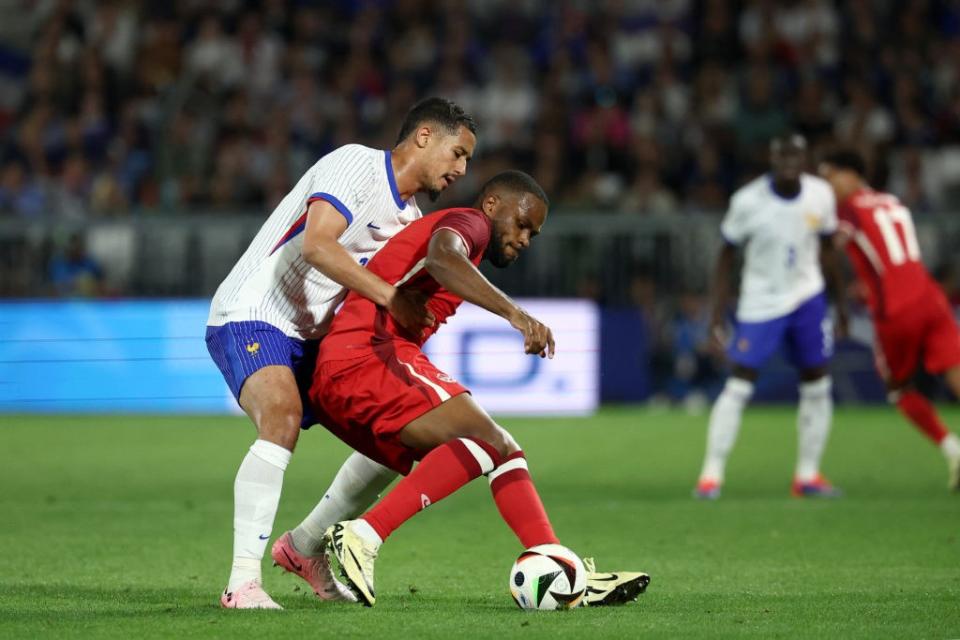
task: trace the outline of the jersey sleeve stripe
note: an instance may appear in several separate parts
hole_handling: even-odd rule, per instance
[[[336,197],[330,194],[322,192],[318,192],[310,195],[307,201],[308,205],[314,201],[319,200],[324,200],[333,206],[337,211],[343,215],[349,226],[353,221],[354,216],[348,207]]]
[[[275,245],[270,252],[269,256],[274,253],[282,246],[300,233],[304,231],[306,222],[307,214],[305,211],[291,226]]]
[[[401,198],[396,182],[391,160],[391,150],[384,151],[385,163],[385,169],[392,196],[398,208],[402,210],[406,207],[406,203]]]
[[[421,270],[423,269],[426,263],[426,258],[424,258],[414,264],[412,268],[394,284],[395,287],[399,287],[403,285]]]

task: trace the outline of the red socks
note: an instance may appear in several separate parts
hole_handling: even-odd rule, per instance
[[[526,548],[541,544],[559,543],[527,469],[526,461],[522,452],[516,452],[502,462],[497,451],[489,444],[473,438],[457,438],[430,451],[408,476],[404,478],[377,504],[362,516],[383,540],[407,520],[424,508],[446,497],[467,483],[483,474],[488,474],[494,499],[503,518]]]
[[[446,497],[475,478],[492,470],[500,460],[498,452],[489,444],[473,438],[457,438],[433,449],[418,463],[409,475],[404,478],[372,508],[362,516],[384,541],[399,526],[422,509]]]
[[[913,390],[902,391],[897,401],[897,405],[900,410],[920,431],[938,445],[948,434],[948,430],[940,419],[932,405],[927,398],[917,391]]]
[[[516,452],[510,456],[489,475],[492,494],[503,519],[518,537],[525,548],[548,543],[559,543],[528,471],[526,460],[522,452]]]

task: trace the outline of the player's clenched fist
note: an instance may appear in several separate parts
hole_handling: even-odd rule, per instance
[[[523,334],[525,354],[537,354],[543,357],[553,358],[555,351],[555,343],[551,329],[519,308],[511,320],[511,325]]]

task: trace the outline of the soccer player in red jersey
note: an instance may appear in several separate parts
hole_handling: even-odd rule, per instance
[[[848,150],[838,150],[824,157],[819,168],[820,175],[830,182],[837,198],[840,233],[859,279],[866,287],[868,304],[875,328],[875,350],[877,366],[890,392],[889,398],[919,430],[939,446],[948,463],[950,489],[960,491],[960,438],[946,428],[930,401],[912,386],[912,379],[921,363],[928,372],[943,375],[954,395],[960,397],[960,332],[947,299],[923,265],[910,212],[894,195],[872,190],[864,179],[864,161],[858,153]]]
[[[475,402],[466,388],[438,369],[426,357],[420,347],[466,300],[502,317],[523,335],[525,353],[553,358],[555,346],[552,331],[491,284],[477,268],[484,257],[500,268],[512,263],[539,232],[547,216],[548,199],[541,188],[528,174],[511,170],[492,177],[483,187],[476,208],[447,209],[413,222],[386,244],[366,267],[392,285],[421,293],[437,324],[416,333],[403,328],[384,308],[359,295],[349,294],[321,345],[308,402],[321,424],[359,452],[406,476],[381,500],[359,518],[336,523],[325,534],[328,552],[337,562],[351,587],[366,606],[374,605],[374,561],[381,543],[406,520],[479,476],[487,474],[498,510],[525,548],[558,541],[527,468],[525,456],[518,443]],[[646,586],[650,578],[641,572],[601,576],[585,599],[595,605],[634,599]]]

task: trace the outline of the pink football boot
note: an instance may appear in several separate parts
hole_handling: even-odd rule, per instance
[[[259,580],[250,580],[242,585],[232,592],[224,591],[220,599],[221,606],[225,608],[248,609],[271,609],[280,610],[283,608],[274,601],[271,598],[263,589]]]
[[[291,534],[289,530],[276,540],[271,550],[271,555],[276,565],[303,578],[311,587],[316,595],[323,600],[357,602],[356,598],[350,590],[335,578],[331,570],[326,554],[316,557],[306,556],[298,552],[293,545]]]

